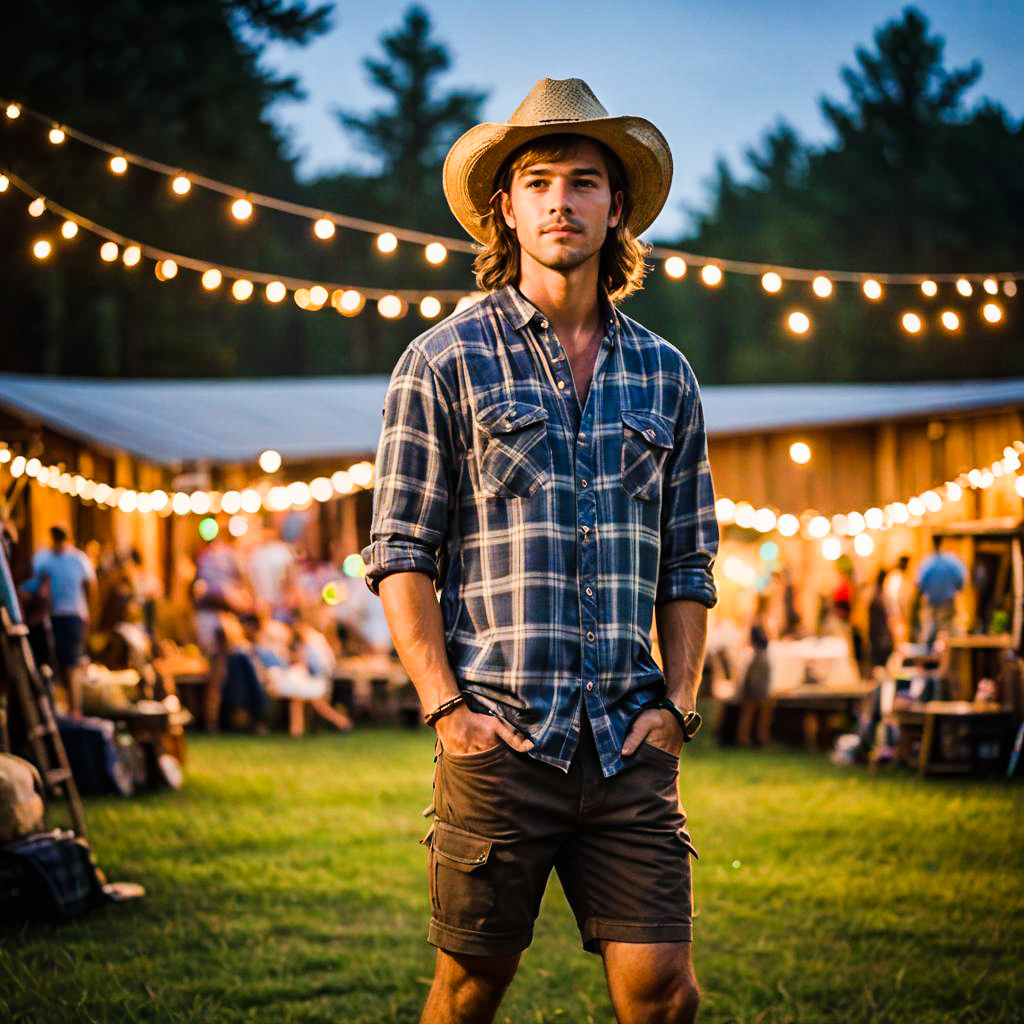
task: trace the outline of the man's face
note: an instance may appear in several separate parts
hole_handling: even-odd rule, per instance
[[[596,257],[604,243],[608,230],[618,224],[621,215],[622,192],[611,193],[605,161],[598,144],[582,138],[575,151],[564,161],[533,163],[515,170],[508,192],[502,193],[502,212],[509,227],[515,230],[524,257],[552,270],[569,271]]]

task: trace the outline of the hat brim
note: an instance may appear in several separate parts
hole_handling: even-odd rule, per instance
[[[555,134],[577,134],[603,143],[616,153],[626,169],[633,200],[629,228],[638,237],[655,219],[663,207],[671,185],[673,170],[672,156],[665,138],[651,122],[639,117],[621,116],[595,119],[556,121],[535,125],[484,123],[474,126],[456,141],[447,155],[442,172],[444,194],[455,217],[472,237],[483,244],[488,240],[483,220],[490,210],[489,204],[495,189],[495,178],[503,163],[514,151],[532,140]]]

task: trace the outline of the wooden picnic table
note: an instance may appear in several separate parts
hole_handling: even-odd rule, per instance
[[[933,701],[895,709],[892,715],[899,727],[899,741],[896,753],[898,759],[914,768],[921,774],[973,774],[985,771],[1002,771],[1008,762],[1013,731],[1013,713],[1010,708],[995,704],[974,704],[964,701]]]

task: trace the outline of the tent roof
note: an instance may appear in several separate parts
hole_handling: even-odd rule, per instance
[[[292,460],[367,454],[376,449],[387,376],[232,380],[116,381],[0,375],[0,408],[113,451],[129,453],[160,464],[177,465],[183,461],[252,462],[264,448],[274,448]],[[1024,405],[1024,379],[888,384],[807,384],[704,388],[703,395],[709,433],[719,435],[831,426]]]

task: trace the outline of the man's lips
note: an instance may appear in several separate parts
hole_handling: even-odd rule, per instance
[[[544,229],[543,233],[550,234],[571,234],[580,233],[579,229],[570,225],[556,225]]]

